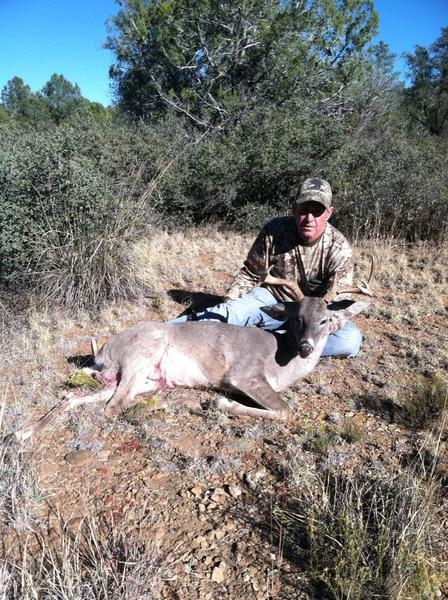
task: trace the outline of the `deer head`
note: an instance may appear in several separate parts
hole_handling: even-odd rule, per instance
[[[344,320],[348,320],[358,314],[368,306],[369,301],[335,300],[337,294],[348,293],[362,294],[372,297],[370,286],[374,271],[374,260],[371,255],[371,268],[367,282],[362,281],[359,285],[349,286],[338,286],[334,284],[328,292],[322,298],[304,295],[297,283],[274,277],[267,271],[260,281],[271,285],[282,285],[290,291],[296,300],[289,302],[282,302],[269,306],[263,307],[261,310],[273,318],[287,322],[286,326],[293,338],[298,352],[302,358],[306,358],[318,347],[321,351],[328,336],[332,331],[332,317],[337,313]]]

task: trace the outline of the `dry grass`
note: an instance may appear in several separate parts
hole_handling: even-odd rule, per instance
[[[224,454],[219,454],[211,459],[205,458],[200,456],[191,458],[186,462],[185,469],[186,476],[193,482],[198,482],[216,475],[221,475],[229,471],[237,471],[241,469],[242,463],[240,459],[234,457],[230,457]]]
[[[441,315],[445,314],[446,297],[448,293],[448,243],[442,241],[437,245],[431,242],[420,242],[410,246],[401,241],[392,239],[362,241],[355,250],[355,258],[359,261],[365,272],[366,257],[361,255],[371,254],[376,258],[377,267],[376,280],[378,285],[387,290],[392,305],[389,309],[390,318],[396,321],[404,320],[417,325],[424,325],[425,318],[435,313]],[[403,293],[411,293],[414,298],[412,304],[403,304]]]
[[[174,314],[177,308],[166,294],[167,290],[178,289],[222,295],[231,279],[237,272],[253,240],[253,236],[224,232],[212,227],[170,233],[156,232],[151,237],[136,244],[133,249],[133,262],[136,275],[156,300],[156,308],[161,308],[162,316],[167,319]],[[424,324],[425,317],[438,311],[444,311],[444,296],[448,294],[448,244],[418,243],[410,247],[402,241],[391,239],[361,240],[355,248],[355,259],[357,263],[356,277],[366,278],[370,267],[369,254],[375,256],[376,264],[375,287],[387,288],[392,296],[392,305],[393,320],[406,320]],[[404,307],[401,296],[404,292],[416,294],[416,301]]]
[[[251,236],[238,235],[230,232],[224,232],[212,227],[175,232],[157,232],[147,239],[135,244],[133,251],[133,260],[138,278],[142,281],[155,302],[154,308],[158,309],[162,318],[171,318],[180,312],[179,307],[166,292],[170,290],[181,290],[221,295],[225,292],[227,286],[232,276],[236,274],[250,246],[252,240]]]
[[[443,416],[448,407],[448,387],[446,381],[440,374],[435,373],[428,377],[424,377],[418,382],[410,386],[403,394],[401,421],[407,426],[417,429],[433,426],[435,422],[443,420]]]
[[[59,533],[51,539],[39,533],[29,533],[20,538],[20,554],[14,548],[0,559],[0,597],[6,599],[34,600],[40,598],[64,600],[149,600],[158,598],[158,591],[163,573],[162,562],[157,546],[154,542],[136,537],[130,538],[126,531],[117,523],[97,520],[89,516],[79,524],[74,531],[63,525]]]
[[[307,562],[306,568],[316,587],[316,594],[341,600],[368,600],[376,598],[392,600],[436,597],[445,578],[447,563],[443,556],[440,521],[443,514],[439,484],[421,460],[419,466],[407,471],[378,473],[375,477],[357,473],[349,477],[340,473],[325,473],[300,467],[300,472],[291,474],[292,496],[288,502],[289,508],[278,513],[281,522],[286,526],[288,543],[291,547],[304,550]]]
[[[156,232],[150,237],[134,245],[132,258],[136,271],[139,277],[155,295],[168,286],[186,287],[200,291],[206,291],[217,293],[221,291],[216,280],[216,273],[232,274],[236,272],[241,265],[242,259],[246,254],[252,240],[251,236],[245,235],[240,235],[210,227],[205,228],[174,232]]]
[[[2,522],[16,530],[22,531],[28,528],[33,522],[32,510],[41,499],[41,494],[31,464],[30,457],[23,453],[18,452],[18,448],[7,437],[4,425],[5,397],[3,397],[0,415],[0,527]]]
[[[42,506],[43,492],[37,484],[31,453],[22,451],[6,437],[1,412],[0,419],[0,526],[3,538],[2,549],[0,555],[0,598],[7,600],[33,600],[43,598],[66,600],[129,600],[158,598],[158,591],[164,568],[157,545],[151,540],[138,535],[129,536],[123,523],[88,516],[74,529],[64,524],[59,516],[60,526],[57,531],[46,527],[38,516],[37,507]],[[3,412],[6,405],[3,397]]]
[[[107,301],[111,302],[125,298],[136,298],[144,292],[141,283],[136,275],[129,249],[132,242],[142,231],[145,220],[145,201],[143,197],[137,204],[129,197],[118,199],[104,186],[103,194],[99,194],[95,205],[89,207],[92,211],[89,218],[86,211],[78,212],[68,203],[64,208],[66,210],[65,219],[61,220],[60,207],[48,197],[42,211],[41,236],[34,260],[34,270],[26,274],[32,279],[38,294],[51,304],[59,306],[65,306],[72,310],[96,309]]]

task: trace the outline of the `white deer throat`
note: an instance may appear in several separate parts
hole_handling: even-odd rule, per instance
[[[273,364],[267,375],[268,382],[275,391],[280,391],[290,386],[310,373],[315,367],[320,357],[326,342],[327,336],[319,341],[313,352],[307,358],[301,358],[299,354],[283,366],[277,364]]]

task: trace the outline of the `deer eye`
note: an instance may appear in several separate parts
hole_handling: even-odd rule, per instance
[[[321,320],[320,325],[323,325],[327,323],[328,322],[328,318],[324,318],[326,319]]]

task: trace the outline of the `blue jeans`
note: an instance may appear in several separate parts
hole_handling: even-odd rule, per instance
[[[270,330],[281,328],[284,322],[273,319],[261,311],[261,307],[277,303],[276,299],[266,288],[256,287],[238,299],[225,302],[209,308],[202,312],[196,313],[195,320],[215,320],[239,326],[255,326]],[[360,349],[362,336],[359,330],[352,322],[348,321],[342,328],[329,336],[321,356],[355,357]],[[188,316],[182,316],[168,322],[176,323],[188,321]]]

